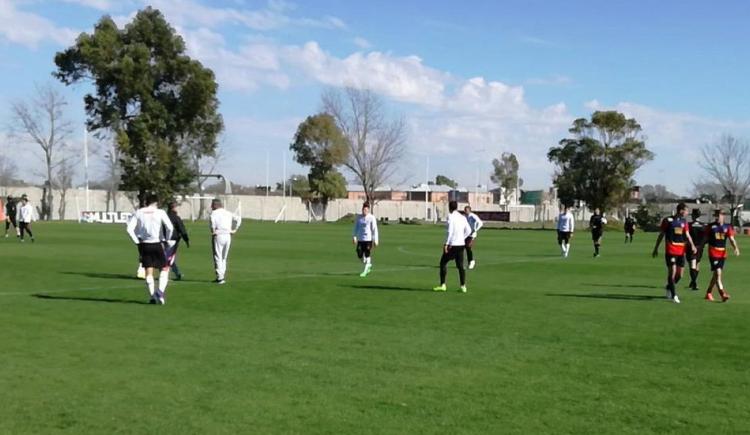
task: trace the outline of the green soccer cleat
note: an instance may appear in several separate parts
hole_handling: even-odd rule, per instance
[[[467,289],[466,286],[461,286],[458,291],[461,293],[467,293]]]
[[[360,275],[360,277],[364,277],[363,278],[369,275],[373,266],[369,265],[370,264],[366,265],[364,270]]]
[[[443,284],[439,286],[433,288],[433,291],[438,292],[443,292],[447,291],[447,288],[445,284]]]

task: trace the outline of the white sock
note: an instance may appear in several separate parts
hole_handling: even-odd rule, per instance
[[[371,257],[367,257],[365,260],[365,264],[368,266],[370,266],[372,262],[371,261]]]
[[[161,271],[159,277],[159,281],[158,286],[161,297],[164,294],[168,283],[169,275],[169,271]]]
[[[148,290],[151,297],[155,296],[154,295],[154,280],[153,276],[147,276],[145,279],[147,287],[147,291]]]

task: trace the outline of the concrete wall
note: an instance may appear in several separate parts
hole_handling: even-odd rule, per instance
[[[235,211],[240,210],[243,218],[261,220],[302,221],[319,221],[323,218],[324,210],[320,204],[313,205],[310,210],[300,198],[284,198],[276,196],[231,195],[222,197],[228,210]],[[426,204],[420,201],[384,201],[376,202],[373,211],[377,217],[396,221],[401,218],[428,220],[444,220],[448,212],[447,202]],[[89,206],[87,210],[85,191],[78,189],[70,189],[67,195],[65,216],[60,217],[58,211],[60,198],[58,192],[54,192],[53,219],[79,220],[84,212],[89,211],[96,212],[115,211],[107,208],[106,191],[96,190],[89,190]],[[511,222],[532,222],[542,220],[550,221],[558,214],[557,207],[512,206],[508,208],[494,204],[484,204],[473,208],[478,211],[511,211]],[[347,215],[358,213],[363,205],[361,200],[342,199],[331,201],[325,211],[325,220],[334,221]],[[210,204],[210,199],[198,199],[189,197],[182,202],[179,211],[181,216],[186,219],[204,219]],[[42,189],[33,187],[17,188],[0,188],[0,195],[3,199],[9,194],[17,197],[23,194],[27,194],[32,204],[39,209],[41,203]],[[136,205],[127,194],[119,193],[117,211],[132,212]],[[200,201],[204,203],[204,215],[199,217]]]

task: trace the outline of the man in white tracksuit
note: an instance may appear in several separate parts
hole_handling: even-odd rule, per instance
[[[483,222],[477,215],[473,213],[471,207],[467,205],[464,209],[464,214],[473,233],[465,239],[465,246],[469,270],[474,269],[475,265],[473,250],[473,246],[478,233],[483,226]]]
[[[373,248],[378,246],[379,242],[379,237],[377,223],[377,219],[370,212],[370,207],[369,203],[365,202],[362,208],[362,214],[357,216],[355,220],[355,224],[353,232],[353,243],[356,247],[357,256],[365,265],[360,277],[366,277],[370,272],[372,267],[371,254]]]
[[[447,237],[443,247],[443,253],[440,262],[440,278],[441,284],[432,290],[438,292],[443,292],[447,290],[446,284],[447,264],[453,259],[459,272],[460,284],[459,292],[466,293],[466,279],[464,265],[464,260],[465,240],[473,233],[465,216],[458,211],[458,205],[456,201],[449,201],[449,213],[447,223]]]
[[[563,257],[568,257],[570,249],[570,243],[574,233],[575,227],[575,220],[569,206],[565,206],[563,210],[558,217],[557,220],[558,244],[560,245],[561,251]]]
[[[212,244],[216,277],[215,283],[224,284],[227,266],[227,262],[231,241],[232,234],[236,232],[241,223],[240,217],[224,209],[220,199],[214,199],[211,204],[212,210],[210,217],[210,228],[212,236]]]
[[[20,231],[19,233],[20,241],[24,243],[24,236],[27,232],[32,242],[34,242],[34,237],[31,230],[31,224],[35,219],[33,206],[28,202],[28,197],[24,194],[21,198],[21,203],[16,212],[16,220],[19,226]]]
[[[163,243],[171,239],[173,226],[165,211],[158,208],[156,195],[150,194],[146,199],[147,206],[137,210],[134,216],[127,223],[126,230],[131,239],[138,247],[142,265],[145,269],[145,277],[147,289],[150,295],[150,303],[164,305],[169,275],[169,268],[167,262]],[[160,270],[158,289],[155,289],[154,270]]]

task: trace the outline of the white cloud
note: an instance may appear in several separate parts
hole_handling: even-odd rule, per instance
[[[56,26],[52,21],[38,15],[20,10],[9,0],[0,0],[0,35],[0,40],[4,39],[12,43],[23,45],[30,48],[36,48],[41,44],[47,42],[51,42],[58,45],[67,45],[72,43],[78,34],[78,32],[69,28]]]
[[[358,48],[363,49],[369,49],[373,46],[370,41],[362,37],[354,37],[353,42]]]

